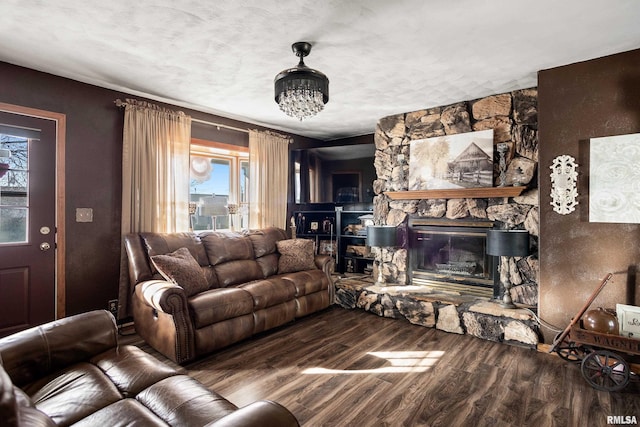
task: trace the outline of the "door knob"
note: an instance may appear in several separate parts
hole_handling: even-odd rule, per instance
[[[40,244],[40,250],[42,251],[46,251],[50,249],[51,245],[49,243],[45,242],[44,242]]]

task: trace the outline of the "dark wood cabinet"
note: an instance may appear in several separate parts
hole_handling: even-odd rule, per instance
[[[373,262],[369,249],[366,245],[366,228],[362,217],[369,217],[372,219],[372,210],[346,210],[337,208],[336,215],[337,219],[338,243],[337,271],[341,273],[359,273],[370,274],[372,270]]]
[[[369,249],[366,245],[366,229],[363,223],[363,216],[368,216],[372,218],[372,210],[350,210],[341,205],[331,210],[301,210],[293,211],[291,221],[296,228],[296,237],[314,240],[315,253],[332,255],[335,259],[336,265],[335,271],[341,273],[350,273],[371,274],[373,262]]]
[[[322,210],[301,210],[299,211],[294,211],[291,219],[292,225],[296,226],[296,237],[301,238],[310,239],[314,241],[315,254],[326,254],[337,258],[336,215],[336,211]]]

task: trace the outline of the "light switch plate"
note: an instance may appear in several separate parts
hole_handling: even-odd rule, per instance
[[[76,208],[76,222],[93,222],[93,209],[91,208]]]

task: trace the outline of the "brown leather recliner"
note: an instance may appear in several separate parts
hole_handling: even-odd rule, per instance
[[[277,227],[243,233],[225,232],[183,233],[138,233],[125,236],[125,245],[128,257],[131,289],[132,310],[136,331],[151,346],[177,363],[183,363],[249,337],[328,307],[333,300],[333,286],[331,278],[334,264],[330,255],[310,255],[309,263],[299,269],[283,269],[279,244],[290,242],[284,230]],[[159,255],[173,253],[186,247],[207,282],[204,289],[189,292],[188,286],[181,286],[163,277],[152,260]]]
[[[181,374],[135,346],[117,346],[117,327],[111,313],[101,310],[69,317],[8,336],[0,340],[0,424],[4,426],[107,426],[124,425],[225,426],[298,426],[297,420],[286,408],[272,401],[258,401],[239,409],[234,405],[189,376]]]

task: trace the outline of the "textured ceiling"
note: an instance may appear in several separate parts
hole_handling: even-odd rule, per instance
[[[372,133],[377,120],[385,116],[536,86],[539,70],[604,56],[640,47],[640,2],[634,0],[281,0],[56,0],[2,0],[0,7],[0,60],[97,85],[298,134],[326,140]],[[318,116],[300,122],[281,113],[273,99],[273,79],[278,72],[298,63],[290,47],[294,41],[310,41],[314,46],[305,64],[326,74],[330,80],[330,102]]]

